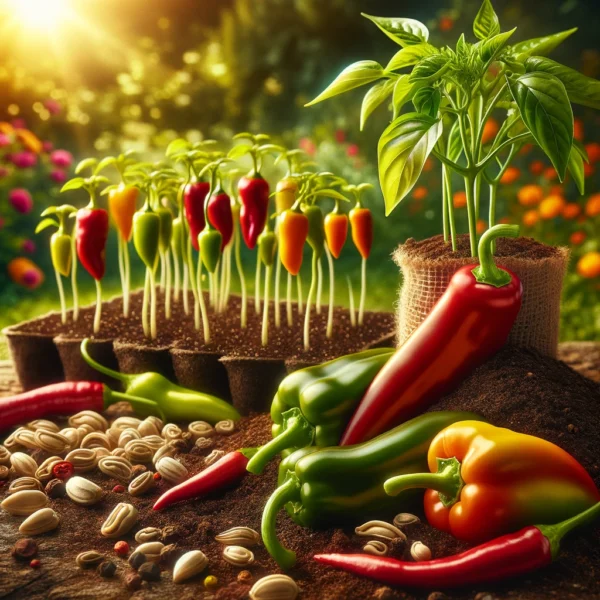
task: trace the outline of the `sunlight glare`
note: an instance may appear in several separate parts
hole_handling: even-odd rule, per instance
[[[49,31],[55,29],[67,18],[69,11],[68,0],[10,0],[11,10],[14,13],[14,17],[24,26],[32,29]]]

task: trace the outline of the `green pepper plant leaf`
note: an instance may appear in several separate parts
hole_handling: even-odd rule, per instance
[[[481,40],[488,39],[499,34],[500,32],[500,26],[498,17],[493,8],[490,0],[484,0],[475,18],[473,25],[473,31],[476,37]]]
[[[377,83],[368,91],[363,100],[360,119],[360,130],[363,131],[366,121],[376,108],[386,101],[393,92],[396,82],[394,78],[390,79],[387,79]]]
[[[417,20],[409,18],[393,18],[372,16],[362,12],[361,15],[372,22],[384,33],[391,39],[402,46],[406,46],[418,44],[422,42],[427,42],[429,37],[429,32],[426,26]]]

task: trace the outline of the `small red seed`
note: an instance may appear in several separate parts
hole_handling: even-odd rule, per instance
[[[154,472],[153,479],[156,481],[161,480],[162,478],[160,474],[161,473],[156,472],[155,474]]]
[[[117,555],[122,556],[126,556],[129,552],[130,548],[128,543],[124,541],[118,541],[114,546],[114,550]]]
[[[53,466],[52,473],[56,478],[64,481],[68,479],[73,475],[74,471],[74,465],[70,462],[66,461],[62,461]]]
[[[123,493],[125,490],[124,486],[119,484],[115,485],[112,491],[115,493]]]
[[[29,565],[30,567],[35,569],[40,567],[41,565],[41,561],[38,559],[34,559],[30,561]]]

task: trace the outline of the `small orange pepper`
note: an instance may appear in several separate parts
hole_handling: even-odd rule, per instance
[[[359,201],[354,208],[350,211],[349,216],[352,234],[352,239],[355,245],[363,259],[367,259],[371,252],[373,237],[373,223],[372,214],[370,210],[361,206]]]
[[[335,209],[326,215],[324,223],[325,227],[325,233],[327,245],[332,255],[337,259],[340,255],[347,238],[348,230],[348,216],[339,211],[339,202],[336,202]]]
[[[289,273],[293,275],[297,275],[302,265],[304,244],[305,244],[308,236],[309,224],[308,219],[303,213],[292,208],[283,212],[279,218],[279,225],[278,229],[280,254],[281,262]]]
[[[139,193],[138,188],[121,183],[118,187],[110,191],[108,197],[108,206],[110,214],[122,239],[126,241],[130,241],[132,230],[133,218],[136,211],[136,204]]]
[[[298,187],[297,182],[292,178],[288,178],[286,177],[278,182],[276,188],[275,203],[277,214],[280,214],[289,209],[294,205],[296,198],[296,194]]]

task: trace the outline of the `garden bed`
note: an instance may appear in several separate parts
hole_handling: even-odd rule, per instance
[[[276,464],[271,464],[262,476],[247,476],[237,488],[202,500],[184,503],[157,514],[151,510],[152,503],[166,487],[163,481],[151,495],[137,498],[109,492],[117,482],[97,473],[90,476],[108,492],[104,502],[92,508],[79,507],[64,499],[52,501],[52,506],[64,519],[58,531],[39,537],[41,568],[35,571],[10,558],[9,549],[17,538],[16,520],[3,512],[0,517],[0,596],[8,598],[35,598],[59,597],[64,600],[129,598],[133,595],[125,588],[122,577],[129,569],[125,561],[117,560],[111,549],[114,542],[100,537],[100,525],[112,506],[120,501],[132,502],[140,512],[137,527],[125,538],[132,544],[134,532],[143,527],[176,527],[171,539],[184,549],[202,549],[210,560],[209,573],[219,578],[219,589],[213,593],[215,600],[240,600],[246,598],[250,585],[236,581],[239,570],[222,561],[220,545],[213,540],[216,534],[231,527],[244,525],[259,530],[262,507],[276,485]],[[585,378],[560,362],[533,352],[509,347],[472,374],[459,389],[433,407],[477,410],[498,425],[541,436],[558,444],[573,454],[600,484],[600,473],[597,449],[600,443],[600,385]],[[315,531],[296,526],[283,511],[277,523],[282,542],[298,553],[298,565],[288,573],[302,589],[301,600],[378,599],[426,600],[432,590],[414,593],[409,590],[393,590],[379,584],[316,564],[311,558],[314,553],[325,551],[360,551],[365,539],[354,536],[352,528]],[[591,599],[600,597],[600,550],[597,543],[600,527],[596,525],[567,539],[558,560],[551,566],[536,573],[498,585],[481,586],[431,597],[455,600],[471,600],[484,591],[493,599],[545,600],[549,598]],[[229,450],[265,442],[270,438],[270,420],[266,414],[243,418],[232,436],[215,438],[215,448]],[[169,570],[163,572],[161,582],[144,585],[134,598],[206,598],[201,577],[183,585],[173,585]],[[405,528],[409,541],[419,540],[430,547],[436,558],[464,549],[466,545],[423,523]],[[94,549],[112,555],[119,566],[116,578],[103,580],[96,572],[82,571],[74,564],[78,552]],[[256,563],[249,568],[254,579],[279,571],[264,547],[255,548]],[[210,450],[195,449],[177,456],[193,474],[202,468],[202,459]],[[406,556],[406,548],[395,547],[392,556]]]

